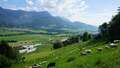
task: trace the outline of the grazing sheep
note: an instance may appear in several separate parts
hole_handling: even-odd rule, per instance
[[[117,44],[113,43],[112,42],[109,46],[112,48],[117,47]]]
[[[40,65],[38,64],[34,64],[33,63],[32,68],[40,68]]]
[[[85,52],[81,52],[81,55],[87,55],[87,53]]]
[[[120,41],[119,40],[115,40],[112,42],[117,43],[119,43]]]
[[[97,51],[102,51],[104,49],[102,48],[97,48]]]
[[[106,45],[105,47],[106,49],[110,48],[110,47]]]
[[[86,53],[91,53],[93,51],[90,49],[85,50]]]
[[[50,63],[49,63],[47,67],[48,68],[55,67],[56,63],[54,62]]]

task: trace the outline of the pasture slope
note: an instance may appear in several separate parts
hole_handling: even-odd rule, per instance
[[[72,45],[61,48],[60,49],[52,50],[52,45],[50,44],[44,46],[40,46],[37,51],[33,52],[34,53],[24,54],[25,58],[26,56],[25,63],[19,64],[13,64],[11,68],[28,68],[30,65],[35,64],[41,64],[41,68],[47,68],[47,66],[50,62],[51,63],[55,62],[56,65],[52,68],[120,68],[120,43],[117,43],[118,47],[112,48],[105,48],[106,45],[108,45],[110,44],[106,44],[104,41],[100,41],[101,40],[97,41],[90,41],[77,43]],[[81,53],[83,50],[84,49],[91,49],[92,51],[92,52],[86,55],[81,55]],[[103,50],[102,51],[98,51],[97,48],[103,48]],[[46,62],[44,63],[41,62]]]

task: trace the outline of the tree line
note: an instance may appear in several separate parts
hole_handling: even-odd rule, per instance
[[[118,12],[115,16],[112,17],[111,21],[107,23],[108,22],[106,22],[99,26],[99,30],[100,36],[101,38],[107,40],[111,42],[114,40],[120,40],[120,9],[119,7]]]
[[[82,35],[73,36],[64,41],[58,41],[57,39],[57,41],[53,43],[53,48],[55,49],[59,48],[72,44],[77,43],[81,40],[82,41],[86,41],[90,39],[102,39],[107,41],[110,42],[114,41],[115,40],[120,40],[120,8],[119,6],[118,13],[114,16],[113,16],[110,22],[106,22],[99,26],[99,34],[95,35],[95,37],[93,38],[93,35],[87,32],[83,32],[85,33]]]
[[[72,36],[67,39],[63,41],[57,40],[53,43],[53,48],[56,49],[67,46],[72,44],[77,43],[80,41],[87,41],[92,38],[92,35],[90,33],[86,32],[85,32],[81,35]]]

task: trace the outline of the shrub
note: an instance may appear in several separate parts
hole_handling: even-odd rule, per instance
[[[10,46],[9,45],[6,41],[1,41],[0,44],[0,67],[4,67],[3,68],[5,67],[6,68],[6,65],[8,67],[13,63],[15,62],[19,63],[17,62],[20,62],[21,58],[19,57],[21,57],[17,50],[14,48],[13,48]],[[10,62],[12,61],[12,63]]]
[[[0,54],[10,59],[15,59],[13,60],[17,59],[18,54],[16,49],[13,48],[9,46],[9,44],[5,41],[1,41],[0,44]]]
[[[56,49],[61,48],[63,46],[62,42],[58,41],[57,41],[53,43],[53,48]]]
[[[76,59],[74,57],[70,57],[67,61],[67,62],[71,62],[72,61]]]
[[[9,59],[4,56],[0,55],[0,68],[9,68],[10,67],[12,63],[10,59]]]
[[[87,32],[84,32],[81,38],[82,38],[82,41],[87,41],[93,37],[90,36],[92,35]]]
[[[48,64],[47,68],[55,67],[56,63],[54,62],[52,62]]]

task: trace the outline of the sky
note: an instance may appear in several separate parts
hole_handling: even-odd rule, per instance
[[[43,11],[47,11],[54,16],[58,16],[66,18],[72,21],[77,21],[84,22],[84,23],[93,25],[98,26],[105,22],[109,22],[111,19],[117,12],[118,7],[120,7],[120,0],[0,0],[0,6],[4,8],[15,10],[22,9],[20,10],[31,11],[36,11],[38,12]]]

